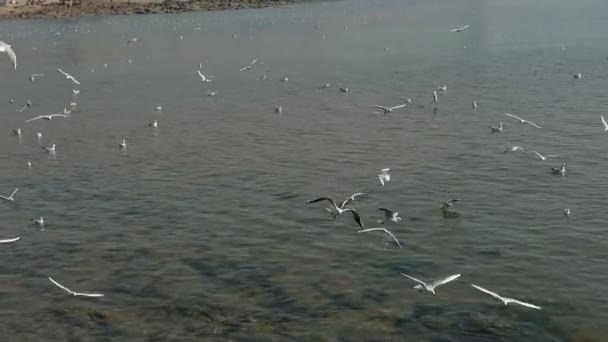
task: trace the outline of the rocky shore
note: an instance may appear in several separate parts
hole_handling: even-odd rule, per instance
[[[148,14],[175,13],[198,11],[233,10],[249,8],[259,8],[297,3],[305,1],[306,0],[189,0],[185,1],[173,0],[166,0],[160,3],[140,1],[136,3],[119,2],[117,3],[87,2],[69,7],[64,5],[57,4],[37,5],[27,5],[11,7],[0,7],[0,19],[56,18],[86,16],[111,15]]]

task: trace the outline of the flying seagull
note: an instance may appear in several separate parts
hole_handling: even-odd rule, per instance
[[[436,89],[440,91],[444,94],[448,93],[447,92],[447,85],[444,85],[439,87]]]
[[[307,204],[316,203],[322,201],[327,201],[332,205],[333,209],[337,212],[337,216],[338,216],[345,212],[352,212],[354,220],[356,221],[359,226],[363,229],[363,224],[361,218],[359,214],[355,209],[349,208],[344,208],[337,205],[333,198],[329,197],[319,197],[319,198],[312,200],[310,200],[306,202]]]
[[[358,231],[358,233],[364,233],[374,231],[383,231],[387,234],[391,236],[400,248],[403,248],[399,241],[390,231],[385,228],[370,228],[366,229],[363,229]]]
[[[62,69],[58,68],[57,70],[65,76],[67,80],[71,80],[72,81],[76,84],[80,85],[80,82],[77,80],[71,75],[63,71]]]
[[[19,190],[19,188],[16,188],[11,194],[11,195],[7,197],[4,196],[0,196],[0,198],[4,199],[5,200],[10,202],[14,202],[14,196]]]
[[[211,78],[213,78],[212,76],[208,76],[208,77],[203,74],[202,73],[200,70],[197,70],[197,72],[200,78],[201,78],[201,82],[208,83],[212,82]]]
[[[514,118],[518,120],[522,124],[528,123],[529,124],[537,128],[541,128],[540,126],[532,122],[521,118],[515,115],[509,113],[505,113],[503,114]]]
[[[364,193],[355,193],[343,201],[338,205],[339,208],[344,209],[346,208],[346,204],[347,205],[353,201],[359,196],[366,194]],[[325,208],[332,214],[334,221],[336,217],[340,215],[339,213],[335,213],[334,210],[333,206],[332,208]]]
[[[385,168],[380,170],[381,173],[376,176],[384,187],[385,182],[389,182],[391,178],[390,172],[390,168]]]
[[[608,131],[608,123],[606,121],[603,116],[601,116],[601,120],[604,126],[604,131]]]
[[[383,223],[388,220],[392,221],[396,223],[402,220],[401,216],[400,218],[399,216],[399,212],[393,211],[392,209],[388,208],[379,208],[377,209],[384,212],[385,219],[384,221],[380,221],[379,223]]]
[[[0,244],[16,242],[16,241],[20,240],[20,237],[15,237],[17,238],[7,239],[0,240]]]
[[[101,297],[105,296],[103,294],[95,293],[91,293],[75,292],[60,284],[50,277],[47,278],[53,283],[53,284],[74,296],[94,297]]]
[[[465,25],[463,26],[459,26],[451,30],[451,32],[461,32],[470,27],[470,25]]]
[[[501,296],[496,293],[476,285],[472,284],[470,285],[475,288],[477,288],[476,289],[492,296],[498,299],[504,303],[504,305],[508,305],[510,303],[516,304],[535,309],[540,310],[541,308],[542,307],[538,306],[511,298]]]
[[[539,153],[536,151],[531,151],[535,154],[543,161],[544,161],[548,158],[553,157],[559,157],[556,155],[552,155],[554,154],[544,156]]]
[[[383,112],[383,114],[387,114],[392,112],[393,110],[402,108],[407,106],[407,104],[403,104],[399,105],[391,107],[387,107],[376,105],[372,106],[375,108],[381,109]]]
[[[426,283],[420,280],[406,274],[402,273],[401,274],[401,275],[417,282],[418,284],[413,288],[417,289],[421,289],[423,288],[432,293],[435,294],[435,288],[455,280],[459,278],[462,274],[456,274],[440,279],[434,281],[430,283]]]
[[[509,152],[514,152],[520,150],[524,150],[524,148],[519,146],[511,146],[506,149],[505,150],[504,152],[505,154]]]
[[[13,65],[15,70],[17,69],[17,58],[15,53],[11,46],[3,41],[0,41],[0,52],[5,53],[7,54],[10,60],[12,65]]]
[[[56,114],[45,115],[41,115],[27,120],[24,122],[28,122],[40,119],[51,120],[52,120],[53,117],[63,117],[65,118],[70,117],[70,114],[60,114],[56,113]]]

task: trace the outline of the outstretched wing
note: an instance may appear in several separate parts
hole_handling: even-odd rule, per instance
[[[32,118],[25,121],[26,122],[28,122],[43,118],[44,117],[46,116],[38,116],[33,118]]]
[[[605,128],[605,130],[608,130],[608,124],[604,118],[605,117],[601,116],[601,120]]]
[[[527,123],[537,128],[541,128],[542,127],[530,121],[526,120],[522,120],[524,119],[521,120],[525,123]]]
[[[513,303],[521,305],[527,307],[539,310],[541,310],[541,307],[528,303],[514,299],[509,299],[506,301]]]
[[[306,202],[307,204],[316,203],[322,201],[326,201],[330,202],[333,207],[336,208],[337,208],[336,204],[334,200],[335,199],[333,199],[329,197],[320,197]]]
[[[0,240],[0,244],[9,243],[14,242],[20,240],[20,237],[16,237],[16,238]]]
[[[418,279],[403,273],[399,273],[403,276],[415,281],[420,284],[426,287],[426,283]]]
[[[403,105],[398,105],[390,108],[390,110],[400,109],[401,108],[406,107],[407,104],[401,104]]]
[[[71,294],[73,294],[75,293],[66,287],[60,284],[50,277],[48,277],[49,280],[58,287]]]
[[[103,297],[104,295],[105,294],[93,293],[87,293],[77,292],[73,292],[73,295],[76,296],[94,297]]]
[[[15,53],[11,46],[11,45],[8,44],[4,42],[0,41],[0,47],[2,47],[4,51],[5,52],[6,52],[10,59],[12,64],[13,65],[15,70],[17,69],[17,58]]]
[[[502,297],[496,293],[481,287],[474,284],[471,284],[471,286],[481,291],[494,297],[499,299],[499,300],[503,301],[503,297]]]
[[[346,211],[350,211],[352,214],[355,221],[359,226],[362,230],[364,227],[363,222],[361,218],[359,213],[356,210],[352,209],[346,209]]]
[[[9,196],[12,197],[19,191],[19,188],[17,188],[12,192],[13,193]]]
[[[440,279],[437,280],[432,283],[432,286],[435,287],[442,285],[455,280],[461,276],[461,274],[456,274]]]
[[[375,108],[382,109],[384,111],[390,111],[390,109],[386,107],[377,105],[372,106]]]
[[[366,194],[364,193],[355,193],[345,200],[340,204],[340,207],[343,208],[348,204],[355,200],[356,198],[357,197]]]
[[[504,115],[512,117],[518,120],[523,121],[521,120],[524,120],[519,117],[515,115],[508,113],[504,113]]]

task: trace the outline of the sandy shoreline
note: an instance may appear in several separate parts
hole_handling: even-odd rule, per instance
[[[304,2],[306,0],[195,0],[188,1],[169,1],[161,3],[118,3],[114,4],[104,3],[85,3],[81,5],[69,7],[57,4],[17,6],[13,7],[8,6],[4,7],[0,7],[0,19],[18,19],[71,17],[88,16],[111,15],[149,14],[172,13],[199,11],[232,10],[250,8],[259,8]]]

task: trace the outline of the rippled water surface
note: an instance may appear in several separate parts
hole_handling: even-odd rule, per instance
[[[0,67],[0,193],[6,195],[19,186],[15,203],[0,203],[0,239],[22,236],[17,243],[0,245],[0,332],[6,341],[181,341],[192,340],[287,341],[528,341],[605,340],[608,286],[605,195],[608,158],[600,115],[605,115],[608,73],[608,3],[598,0],[491,0],[371,1],[355,0],[232,12],[0,22],[0,39],[11,43],[19,56],[19,69],[13,72],[4,55]],[[353,203],[370,228],[381,218],[378,206],[398,210],[404,220],[389,227],[405,246],[401,250],[380,234],[356,234],[357,226],[348,214],[333,221],[321,205],[305,205],[305,201],[322,194],[341,198],[361,190],[369,196]],[[416,292],[400,272],[427,279],[460,272],[462,278],[432,294]],[[542,311],[504,305],[468,286],[471,282],[543,307]],[[105,293],[101,299],[72,298],[46,280],[47,275],[76,290]],[[72,101],[78,102],[71,118],[23,123],[29,117],[61,111]],[[442,217],[439,204],[452,196],[463,199],[455,207],[463,216],[453,221]],[[530,153],[502,154],[511,144],[560,156],[543,162]],[[373,104],[396,105],[411,97],[412,105],[387,115],[374,113]],[[392,168],[392,180],[383,188],[374,176],[384,167]],[[57,144],[56,157],[41,151],[35,133],[42,132],[42,145]],[[502,115],[509,111],[540,124],[541,130]],[[62,68],[83,82],[80,87],[64,79],[55,69]],[[445,84],[448,92],[433,105],[431,91]],[[552,176],[550,169],[567,162],[567,177]],[[28,220],[43,215],[49,227],[42,231]],[[201,83],[196,73],[199,62],[213,83]],[[506,124],[503,134],[491,134],[488,125]],[[460,34],[448,31],[466,23],[471,27]],[[250,71],[238,71],[254,59],[260,60]],[[21,140],[9,133],[19,126],[23,132]],[[118,143],[125,137],[128,149],[119,152]],[[32,83],[26,78],[33,73],[44,73]],[[160,123],[157,131],[146,126],[155,119]],[[569,219],[561,213],[566,206],[573,211]],[[30,99],[33,108],[17,112]]]

